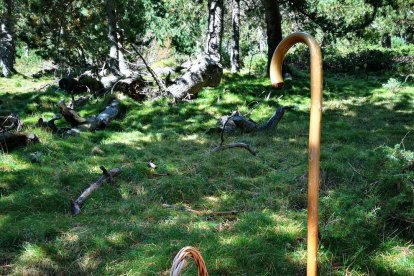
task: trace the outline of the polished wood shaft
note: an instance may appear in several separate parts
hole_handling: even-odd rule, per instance
[[[283,86],[282,69],[282,65],[284,57],[290,48],[297,43],[305,43],[308,47],[310,51],[311,67],[310,65],[311,99],[311,109],[310,120],[308,162],[309,167],[308,180],[308,223],[307,246],[307,276],[317,276],[317,259],[318,237],[318,198],[319,182],[320,160],[320,137],[322,110],[322,57],[320,47],[314,38],[306,33],[293,33],[282,40],[274,52],[270,68],[270,76],[273,88],[279,88]]]

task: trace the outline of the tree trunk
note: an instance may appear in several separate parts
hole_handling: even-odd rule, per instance
[[[381,43],[382,47],[387,48],[391,48],[391,36],[388,34],[383,34],[381,38]]]
[[[265,15],[267,32],[268,53],[267,66],[267,74],[269,74],[271,60],[274,52],[277,46],[282,40],[282,35],[281,20],[282,20],[279,7],[279,1],[271,0],[264,0]]]
[[[208,3],[209,7],[209,11],[208,26],[206,44],[205,49],[205,53],[215,59],[219,62],[221,61],[221,49],[223,29],[224,2],[224,0],[209,0]]]
[[[231,72],[233,73],[238,72],[240,68],[239,51],[239,41],[240,33],[239,35],[240,21],[240,0],[233,0],[232,3],[232,15],[233,37],[231,52]]]
[[[119,69],[120,73],[124,76],[129,77],[133,74],[132,73],[128,65],[123,52],[122,49],[122,47],[118,47],[119,51],[118,52],[119,61],[118,66],[119,64]]]
[[[13,15],[13,0],[3,0],[4,8],[5,10],[3,14],[0,19],[0,68],[2,69],[2,73],[5,77],[9,77],[14,71],[15,53],[15,45],[13,29],[14,28]]]
[[[207,86],[214,87],[220,84],[223,71],[221,63],[221,49],[223,26],[224,0],[209,0],[209,13],[208,26],[205,50],[205,54],[199,57],[183,75],[175,80],[175,83],[167,88],[167,91],[177,100],[182,100],[198,93],[202,88]]]
[[[118,62],[119,58],[119,52],[118,45],[117,30],[116,11],[115,6],[113,0],[107,0],[106,3],[107,12],[108,26],[108,35],[109,57],[108,55],[109,63],[109,68],[112,74],[117,75],[119,75],[119,66]]]

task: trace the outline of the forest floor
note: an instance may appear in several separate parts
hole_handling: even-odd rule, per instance
[[[309,119],[309,81],[306,75],[287,82],[284,89],[273,92],[268,102],[265,98],[271,90],[269,79],[227,74],[218,88],[203,90],[193,102],[170,105],[166,99],[151,102],[137,103],[123,96],[122,103],[124,112],[103,131],[83,132],[80,136],[64,139],[34,126],[39,117],[50,118],[57,112],[56,102],[68,96],[52,86],[43,91],[36,90],[52,79],[31,80],[19,76],[0,82],[0,113],[17,113],[24,122],[26,131],[36,133],[41,143],[7,153],[0,153],[0,274],[62,274],[167,275],[174,256],[184,246],[195,246],[201,251],[210,275],[304,275],[306,268],[306,223],[307,147]],[[414,84],[405,84],[396,92],[381,87],[389,80],[389,76],[354,76],[326,73],[324,81],[324,99],[321,156],[319,271],[323,275],[414,275],[413,225],[390,214],[388,194],[406,174],[393,174],[396,182],[389,181],[388,160],[398,153],[405,153],[414,150]],[[278,106],[294,106],[287,112],[277,128],[265,133],[227,136],[226,142],[246,142],[259,153],[255,157],[242,149],[230,149],[212,154],[210,150],[221,142],[218,134],[206,134],[208,129],[216,126],[216,119],[237,109],[257,122],[265,122]],[[100,165],[110,168],[121,167],[123,171],[114,185],[106,184],[86,200],[79,215],[72,217],[70,203],[79,196],[81,191],[101,176]],[[162,208],[164,203],[190,207],[199,210],[223,211],[238,210],[238,215],[224,217],[201,215],[179,210]],[[79,113],[84,116],[97,114],[110,99],[89,102]],[[169,175],[157,177],[146,164],[150,159],[157,165],[156,173]],[[184,275],[196,275],[194,265],[189,265]],[[32,163],[30,156],[35,152],[41,163]],[[385,192],[383,183],[391,183]]]

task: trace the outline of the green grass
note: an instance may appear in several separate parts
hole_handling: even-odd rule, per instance
[[[38,134],[41,143],[6,154],[0,154],[0,261],[2,274],[93,274],[167,275],[174,255],[184,246],[191,245],[200,249],[211,275],[303,275],[306,269],[306,217],[307,139],[309,120],[309,85],[307,75],[287,83],[284,90],[274,91],[268,103],[264,99],[270,91],[268,80],[240,75],[226,75],[220,87],[203,90],[195,101],[172,106],[165,100],[137,103],[127,98],[121,99],[125,112],[104,131],[82,134],[78,137],[62,139],[33,126],[39,117],[50,118],[57,110],[55,104],[59,99],[67,97],[51,87],[44,92],[34,91],[39,83],[17,77],[6,81],[2,79],[0,89],[0,113],[18,113],[23,120],[26,130]],[[319,272],[323,275],[406,275],[414,273],[413,227],[406,219],[412,211],[412,172],[402,172],[401,166],[391,164],[393,156],[400,155],[410,162],[410,153],[414,147],[414,85],[405,84],[397,93],[390,93],[381,86],[389,77],[334,75],[326,74],[324,84],[324,101],[321,160]],[[256,102],[260,104],[251,112],[251,118],[258,122],[266,120],[277,106],[292,105],[295,109],[287,112],[278,127],[268,133],[226,137],[228,142],[241,141],[248,143],[259,152],[257,158],[238,148],[208,155],[209,150],[220,142],[219,135],[207,135],[205,131],[214,126],[217,118],[237,108],[245,115]],[[122,167],[124,171],[113,186],[107,184],[95,192],[84,204],[80,216],[70,216],[70,203],[86,187],[100,176],[99,165],[109,168]],[[241,213],[234,219],[204,217],[184,212],[162,208],[162,203],[187,205],[195,209],[219,211],[237,210]],[[84,116],[98,113],[109,99],[87,104],[80,113]],[[171,174],[166,177],[153,178],[145,163],[152,159],[158,166],[157,172]],[[35,152],[41,153],[41,164],[30,163],[29,155]],[[186,269],[185,275],[196,275],[192,265]],[[410,130],[403,142],[404,148],[394,148]],[[400,197],[408,186],[408,200]]]

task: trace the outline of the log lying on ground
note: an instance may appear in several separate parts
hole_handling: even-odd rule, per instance
[[[77,112],[70,108],[66,106],[64,100],[62,100],[58,102],[58,106],[61,114],[65,119],[72,127],[76,127],[82,124],[86,123],[86,119],[82,118]]]
[[[239,212],[234,210],[232,211],[225,211],[217,212],[208,210],[206,211],[201,211],[193,209],[189,207],[176,205],[164,204],[161,205],[165,208],[177,210],[181,211],[185,211],[199,215],[203,216],[204,215],[224,216],[237,215],[238,213]]]
[[[9,133],[11,132],[0,133],[0,147],[1,151],[5,152],[9,152],[17,148],[27,146],[31,144],[37,143],[40,141],[39,140],[37,136],[31,133],[27,134],[28,133],[19,132]]]
[[[215,87],[220,84],[223,73],[223,69],[221,64],[214,58],[207,55],[203,55],[197,59],[189,69],[180,77],[176,79],[174,84],[168,87],[167,90],[175,99],[180,100],[196,95],[203,87]]]
[[[96,116],[92,116],[85,119],[79,115],[76,111],[66,106],[65,102],[63,100],[58,103],[60,113],[66,121],[70,124],[72,128],[59,128],[55,125],[55,121],[60,119],[61,117],[56,115],[51,120],[47,121],[42,118],[39,119],[36,126],[41,127],[50,131],[53,133],[66,137],[75,135],[79,134],[83,130],[93,131],[102,129],[106,128],[109,123],[119,114],[120,108],[120,102],[116,100],[111,101],[109,105],[100,113]]]
[[[74,110],[67,107],[64,101],[59,101],[58,105],[60,109],[60,113],[62,114],[66,121],[70,123],[72,127],[76,128],[79,130],[88,130],[92,131],[106,128],[109,123],[119,114],[120,108],[120,102],[117,100],[113,100],[101,113],[96,116],[93,116],[85,119],[80,116]]]
[[[90,125],[89,130],[95,130],[102,129],[106,128],[109,123],[119,114],[120,108],[120,103],[118,100],[114,100],[107,106],[106,106],[105,110],[101,112],[98,116],[89,118],[88,117],[87,121]]]
[[[21,132],[23,125],[21,121],[17,115],[11,114],[7,116],[0,116],[0,150],[3,152],[8,152],[20,147],[22,147],[39,142],[39,140],[37,136],[31,133],[27,134],[28,133]]]
[[[114,184],[114,182],[113,178],[117,176],[121,173],[121,169],[120,168],[116,168],[109,171],[108,171],[102,166],[99,168],[102,170],[103,176],[100,177],[97,181],[93,183],[85,190],[82,193],[76,200],[72,202],[71,206],[73,215],[77,215],[79,214],[81,210],[80,208],[82,204],[92,192],[102,186],[105,182],[109,182],[110,184]]]

